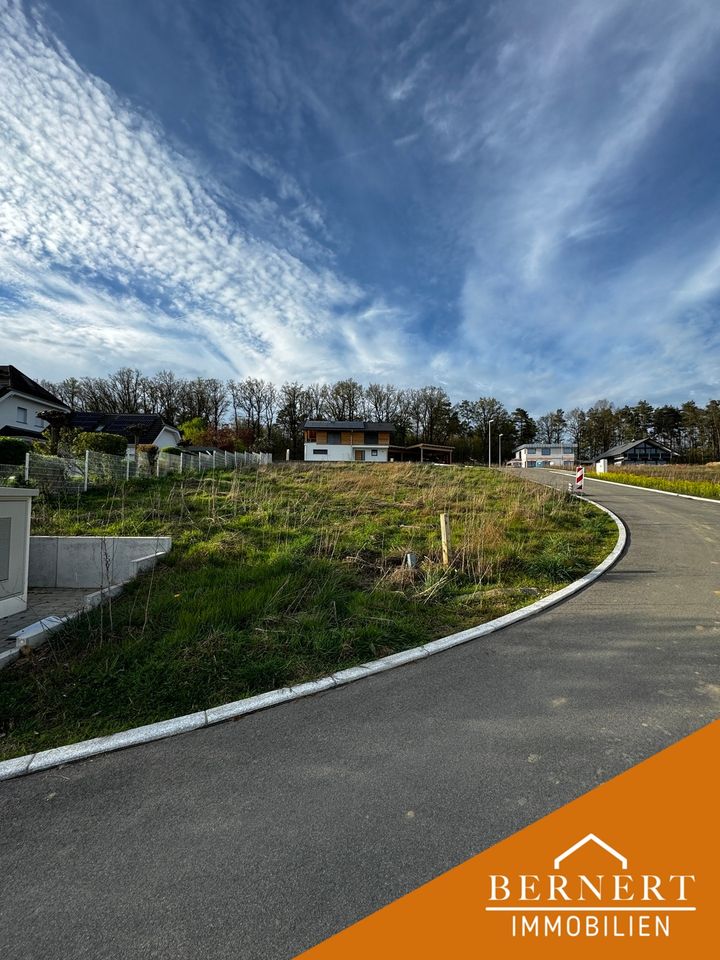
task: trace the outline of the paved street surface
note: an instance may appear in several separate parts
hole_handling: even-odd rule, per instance
[[[630,530],[629,550],[609,575],[561,606],[489,637],[389,673],[222,725],[0,785],[0,958],[58,958],[287,959],[713,720],[720,712],[720,506],[586,481],[588,493],[623,517]]]

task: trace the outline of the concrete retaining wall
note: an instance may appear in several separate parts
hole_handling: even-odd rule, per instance
[[[153,566],[158,557],[171,550],[172,542],[171,537],[67,537],[31,536],[29,556],[29,587],[73,588],[88,587],[97,589],[125,582],[141,571]]]

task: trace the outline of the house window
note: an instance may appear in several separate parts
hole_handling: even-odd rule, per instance
[[[328,444],[339,445],[341,441],[341,435],[340,431],[328,431],[327,436],[327,440]]]
[[[528,460],[527,463],[529,467],[535,467],[536,465],[536,461],[534,460]]]
[[[377,449],[372,449],[371,452],[371,456],[375,457],[379,454],[378,453]]]
[[[39,415],[35,415],[34,422],[35,427],[44,428],[48,425]]]
[[[328,450],[326,449],[314,449],[313,451],[313,455],[326,455],[328,454]]]
[[[541,455],[546,456],[550,456],[551,454],[551,448],[547,447],[543,447],[545,448],[541,448]]]
[[[533,454],[532,455],[536,454],[536,448],[527,448],[527,454],[529,455]]]
[[[563,446],[562,450],[563,454],[573,454],[574,452],[574,448],[570,446]]]
[[[307,442],[311,443],[316,442],[317,438],[317,434],[316,430],[307,430],[306,433]]]
[[[27,408],[17,406],[17,414],[16,421],[17,423],[26,424],[27,422]]]

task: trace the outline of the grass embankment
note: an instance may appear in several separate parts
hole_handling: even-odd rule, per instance
[[[75,620],[45,646],[0,673],[0,757],[10,757],[183,714],[273,688],[321,676],[485,621],[528,603],[591,569],[614,545],[617,530],[606,514],[549,488],[481,469],[392,464],[379,466],[323,465],[122,484],[112,491],[94,491],[67,503],[46,501],[35,506],[35,534],[171,535],[175,546],[165,562],[127,587],[112,604]],[[439,513],[446,509],[451,515],[454,563],[447,572],[440,563]],[[420,568],[411,571],[400,565],[405,552],[418,553]]]
[[[590,471],[586,472],[586,476],[591,479],[606,480],[641,487],[714,499],[720,499],[720,466],[697,466],[689,465],[661,466],[630,465],[619,467],[614,467],[612,472],[601,474]]]

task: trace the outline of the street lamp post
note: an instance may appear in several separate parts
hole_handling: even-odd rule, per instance
[[[502,466],[501,451],[501,441],[504,434],[500,433],[498,437],[498,466],[500,467]]]
[[[494,418],[488,421],[488,468],[492,467],[491,466],[491,427],[494,422]]]

